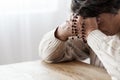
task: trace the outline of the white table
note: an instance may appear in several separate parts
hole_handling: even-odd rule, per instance
[[[85,64],[81,62],[75,62],[77,61],[64,63],[54,64],[48,64],[44,62],[40,61],[32,61],[30,62],[24,62],[15,64],[3,65],[0,66],[0,80],[111,80],[109,75],[107,74],[105,70],[99,68],[86,64]]]

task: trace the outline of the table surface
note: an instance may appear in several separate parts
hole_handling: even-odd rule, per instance
[[[110,77],[104,69],[99,68],[92,66],[91,65],[80,62],[75,61],[71,62],[67,62],[54,64],[49,64],[42,61],[33,61],[29,62],[25,62],[13,64],[5,65],[1,65],[0,68],[0,80],[111,80]]]

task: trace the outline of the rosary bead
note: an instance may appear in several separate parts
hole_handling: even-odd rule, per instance
[[[74,31],[74,29],[71,30]]]
[[[76,35],[78,35],[78,32],[75,32]]]
[[[77,23],[72,23],[75,25],[77,25]]]
[[[76,28],[78,26],[72,25],[73,28]]]
[[[85,38],[85,35],[82,35],[82,38]]]
[[[74,30],[77,31],[76,27]]]
[[[85,42],[85,38],[82,38],[82,41]]]
[[[73,40],[74,40],[73,36],[72,39]]]
[[[85,23],[83,21],[82,26],[85,26]]]
[[[85,32],[82,32],[82,35],[85,35]]]
[[[73,17],[76,18],[78,18],[78,16]]]
[[[73,20],[71,21],[76,22],[78,21],[73,19]]]
[[[82,26],[82,28],[85,28],[85,26]]]
[[[74,34],[74,31],[72,29],[72,34]]]
[[[80,31],[84,32],[86,30],[83,29]]]
[[[78,35],[77,38],[80,38]]]

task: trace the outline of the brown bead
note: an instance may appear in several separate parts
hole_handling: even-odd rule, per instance
[[[85,38],[82,38],[83,41],[85,41]]]
[[[82,28],[84,28],[86,27],[82,25]]]
[[[73,36],[72,39],[73,40],[74,40]]]
[[[87,43],[86,39],[84,38],[82,38],[83,42],[86,43]]]
[[[78,16],[73,17],[76,18],[78,18]]]
[[[75,32],[76,36],[78,33],[79,32]]]
[[[78,21],[73,19],[72,22],[76,22]]]
[[[78,34],[75,35],[78,36]]]
[[[78,26],[72,25],[72,27],[76,28]]]
[[[77,31],[76,27],[74,30]]]
[[[85,32],[82,32],[82,35],[85,35]]]
[[[74,28],[74,25],[71,26]]]
[[[84,39],[83,42],[86,43],[88,42]]]
[[[85,35],[82,35],[82,38],[85,38]]]
[[[74,34],[74,31],[72,31],[72,34]]]
[[[83,29],[80,31],[84,32],[86,30]]]
[[[77,25],[77,23],[72,23],[75,25]]]
[[[82,26],[85,26],[85,23],[83,21]]]
[[[80,38],[78,35],[77,38]]]

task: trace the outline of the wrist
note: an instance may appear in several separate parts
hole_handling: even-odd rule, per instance
[[[60,28],[61,27],[58,27],[55,32],[55,37],[58,39],[62,41],[64,41],[68,40],[68,37],[63,34]]]

